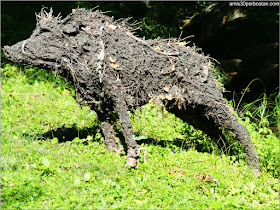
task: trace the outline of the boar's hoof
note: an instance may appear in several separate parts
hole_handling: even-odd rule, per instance
[[[128,156],[127,161],[127,165],[132,168],[136,168],[137,165],[139,161],[139,159],[133,158],[129,158]]]
[[[131,167],[131,168],[135,168],[137,165],[139,161],[139,148],[138,146],[132,147],[129,146],[128,148],[127,155],[127,165]]]
[[[136,168],[137,165],[139,161],[140,151],[143,150],[144,150],[144,162],[146,162],[147,150],[147,149],[143,147],[139,148],[140,147],[131,148],[131,146],[128,150],[127,155],[127,165],[132,168]]]

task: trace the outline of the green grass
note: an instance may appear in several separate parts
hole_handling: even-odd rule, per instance
[[[152,103],[139,110],[136,116],[131,116],[134,134],[136,139],[151,138],[158,142],[165,140],[165,145],[141,144],[148,149],[147,164],[142,163],[142,158],[136,171],[125,167],[126,156],[120,157],[112,153],[107,154],[96,118],[96,114],[86,106],[80,107],[75,101],[73,87],[63,78],[43,69],[19,66],[3,63],[1,70],[2,79],[1,104],[1,209],[94,209],[122,208],[151,209],[166,208],[185,209],[243,209],[279,209],[278,171],[279,165],[278,157],[279,151],[279,143],[276,136],[270,130],[265,134],[259,131],[257,125],[252,122],[250,116],[246,116],[244,123],[247,127],[256,145],[258,153],[262,154],[262,165],[263,171],[259,177],[255,177],[248,168],[243,158],[239,158],[234,156],[220,155],[213,149],[209,152],[198,152],[195,148],[199,145],[205,146],[206,150],[215,147],[209,143],[209,138],[200,131],[194,129],[165,111],[157,112],[157,105]],[[55,137],[45,137],[44,134],[64,128],[74,128],[78,130],[83,130],[94,126],[95,132],[88,132],[87,137],[81,138],[74,136],[68,139],[59,139]],[[179,140],[183,142],[187,142],[189,150],[174,143]]]

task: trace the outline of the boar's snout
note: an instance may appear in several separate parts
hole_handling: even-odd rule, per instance
[[[21,47],[24,43],[24,41],[21,41],[14,45],[10,46],[4,46],[3,50],[6,58],[15,62],[20,63],[24,61],[23,58],[24,54],[22,52]]]
[[[11,59],[11,47],[9,46],[5,46],[3,47],[3,51],[4,53],[6,58]]]

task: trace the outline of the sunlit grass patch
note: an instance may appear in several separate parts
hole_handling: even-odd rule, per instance
[[[135,138],[153,138],[158,142],[165,140],[165,145],[142,144],[148,149],[147,163],[143,163],[142,156],[137,170],[125,167],[126,156],[118,156],[111,152],[107,154],[95,113],[89,110],[87,106],[80,107],[75,101],[73,87],[64,79],[43,69],[27,67],[17,67],[11,64],[2,66],[1,121],[2,126],[1,151],[1,209],[98,209],[121,208],[150,209],[169,208],[182,209],[231,209],[235,208],[258,209],[270,209],[279,208],[279,197],[278,180],[271,175],[276,176],[275,163],[277,151],[273,147],[276,143],[276,137],[271,133],[266,134],[259,132],[250,119],[245,118],[245,123],[256,146],[258,154],[263,157],[262,163],[263,171],[259,177],[254,176],[243,159],[206,149],[202,152],[197,151],[191,141],[204,142],[211,140],[204,134],[196,130],[164,111],[162,115],[153,104],[148,105],[135,116],[131,116]],[[82,137],[75,133],[70,139],[64,132],[65,140],[59,137],[43,136],[47,132],[54,133],[61,128],[66,128],[62,131],[67,133],[70,129],[81,130],[93,127],[97,130]],[[178,139],[189,144],[187,148],[173,143]]]

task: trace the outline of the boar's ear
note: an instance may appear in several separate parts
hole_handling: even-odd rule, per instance
[[[61,26],[63,33],[64,33],[69,36],[75,36],[84,28],[88,25],[89,19],[88,21],[88,16],[89,12],[85,9],[84,8],[80,9],[72,9],[72,13],[69,14],[66,18],[61,21]]]
[[[63,20],[61,25],[62,27],[63,32],[68,35],[72,36],[78,34],[79,32],[79,25],[80,25],[79,21],[76,20],[73,14],[68,15],[64,20]]]

